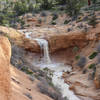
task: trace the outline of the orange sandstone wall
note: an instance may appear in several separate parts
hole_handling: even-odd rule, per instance
[[[10,68],[9,67],[10,63],[11,51],[11,47],[9,41],[6,37],[0,36],[0,100],[10,100],[11,94],[10,95],[11,90],[10,83]]]

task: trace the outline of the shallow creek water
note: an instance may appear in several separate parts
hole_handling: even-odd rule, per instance
[[[68,99],[69,100],[80,100],[73,92],[69,90],[69,85],[65,83],[63,78],[62,77],[63,71],[67,72],[65,71],[71,71],[71,66],[67,66],[62,63],[54,63],[56,62],[53,63],[50,58],[49,54],[48,41],[47,41],[43,39],[35,39],[40,46],[41,50],[45,51],[43,53],[43,58],[41,60],[40,64],[37,64],[38,67],[42,68],[42,69],[46,67],[54,71],[52,79],[52,81],[55,86],[59,87],[61,92],[63,96],[63,97],[67,97]]]

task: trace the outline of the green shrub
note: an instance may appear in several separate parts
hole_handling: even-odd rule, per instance
[[[33,12],[34,10],[34,8],[33,3],[30,3],[28,9],[29,12]]]
[[[27,68],[29,67],[22,67],[21,70],[27,74],[32,75],[34,73],[29,69]]]
[[[82,18],[80,16],[76,21],[76,23],[83,21],[82,20]]]
[[[97,65],[93,63],[88,66],[89,69],[92,69]]]
[[[74,57],[76,58],[74,59],[79,60],[80,59],[80,55],[78,55]]]
[[[94,29],[98,23],[97,20],[96,15],[92,15],[92,16],[89,21],[88,24],[92,26]]]
[[[75,53],[78,52],[79,48],[76,46],[75,46],[72,51]]]
[[[69,16],[77,16],[79,14],[80,10],[81,7],[80,2],[79,0],[66,0],[66,12],[67,12]]]
[[[56,22],[54,21],[51,22],[52,25],[56,25]]]
[[[56,20],[58,17],[59,16],[55,13],[54,12],[52,20]]]
[[[99,54],[97,52],[93,52],[89,57],[89,59],[93,59]]]
[[[42,70],[47,71],[48,71],[50,70],[46,67]]]
[[[38,27],[42,26],[39,24],[34,25],[37,27]]]
[[[0,25],[4,25],[9,24],[9,21],[7,16],[2,13],[0,15]]]
[[[25,23],[24,19],[23,21],[22,19],[20,23],[22,28],[24,27]]]
[[[27,11],[28,13],[28,6],[24,3],[18,1],[18,2],[15,3],[14,8],[15,13],[16,11],[17,16],[19,16],[26,13]]]
[[[64,24],[67,24],[71,21],[67,20],[66,20],[65,19]]]
[[[56,2],[60,5],[65,5],[66,4],[66,0],[56,0]]]
[[[38,23],[41,24],[42,23],[42,19],[38,19]]]
[[[40,8],[46,10],[48,10],[52,8],[53,6],[53,1],[51,0],[42,0],[42,2],[40,2]]]

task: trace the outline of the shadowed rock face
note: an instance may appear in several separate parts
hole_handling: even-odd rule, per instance
[[[0,100],[10,100],[11,94],[10,95],[11,90],[10,85],[10,68],[9,68],[11,53],[11,49],[10,44],[8,39],[2,36],[0,36]]]
[[[48,38],[49,43],[50,47],[50,51],[53,52],[58,51],[56,50],[64,49],[77,46],[77,47],[81,48],[85,46],[86,44],[87,46],[88,40],[87,42],[86,36],[87,35],[83,34],[77,33],[79,34],[71,34],[67,35],[65,34],[52,36]]]

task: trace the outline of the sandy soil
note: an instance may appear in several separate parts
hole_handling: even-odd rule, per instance
[[[53,100],[51,98],[45,95],[40,93],[37,87],[37,85],[38,81],[36,80],[35,80],[32,82],[29,78],[29,76],[22,72],[11,66],[11,75],[12,81],[11,79],[12,89],[12,100]],[[29,99],[25,94],[29,94],[32,98],[33,99]]]

